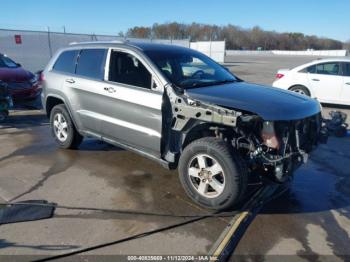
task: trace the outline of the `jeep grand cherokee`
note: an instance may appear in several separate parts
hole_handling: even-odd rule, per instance
[[[126,149],[131,150],[171,168],[178,168],[181,182],[186,192],[197,203],[210,209],[226,209],[240,201],[246,189],[248,176],[254,172],[281,182],[291,177],[295,168],[307,159],[307,155],[325,135],[322,131],[320,104],[316,100],[291,92],[244,82],[220,65],[201,53],[184,47],[146,43],[118,42],[91,42],[74,44],[57,52],[42,73],[43,86],[42,101],[50,120],[53,135],[59,146],[66,149],[78,147],[84,136],[93,137]]]

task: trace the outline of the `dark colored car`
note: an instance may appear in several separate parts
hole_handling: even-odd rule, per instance
[[[4,121],[5,121],[9,114],[9,109],[13,106],[12,99],[8,92],[7,84],[1,81],[0,82],[0,123]]]
[[[8,89],[10,94],[15,101],[24,100],[32,100],[38,97],[40,93],[41,89],[39,88],[38,81],[38,77],[32,73],[22,68],[21,65],[15,62],[11,59],[5,55],[0,54],[0,80],[8,84]]]

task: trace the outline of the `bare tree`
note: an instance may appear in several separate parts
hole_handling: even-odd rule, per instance
[[[294,32],[286,33],[280,33],[273,31],[267,31],[257,26],[250,29],[245,29],[231,24],[223,26],[196,23],[188,24],[173,22],[170,23],[159,24],[155,23],[152,27],[134,27],[129,29],[126,34],[128,37],[149,38],[174,39],[189,39],[192,41],[226,40],[227,49],[246,49],[255,50],[259,47],[265,50],[274,50],[272,49],[289,50],[321,49],[338,49],[345,48],[350,49],[350,39],[346,44],[336,40],[309,35],[305,35],[301,33]]]
[[[343,46],[344,49],[350,50],[350,39],[344,43]]]

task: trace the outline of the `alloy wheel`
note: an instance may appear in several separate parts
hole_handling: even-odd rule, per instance
[[[210,198],[215,198],[222,194],[224,190],[225,186],[225,175],[222,167],[217,160],[210,156],[205,154],[198,154],[193,157],[189,163],[188,170],[188,174],[192,185],[199,194],[205,197]]]
[[[62,113],[58,113],[54,115],[53,129],[54,127],[54,132],[58,140],[62,142],[65,142],[68,137],[68,125],[66,120],[63,114]]]

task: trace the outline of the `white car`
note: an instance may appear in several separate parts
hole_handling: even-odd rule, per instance
[[[350,105],[350,57],[343,58],[321,59],[302,65],[290,70],[288,69],[282,69],[277,72],[276,79],[273,84],[274,87],[297,92],[318,99],[320,102],[333,104]]]

